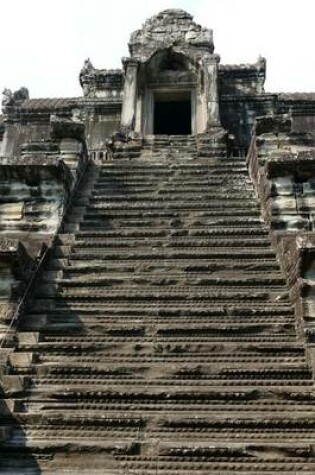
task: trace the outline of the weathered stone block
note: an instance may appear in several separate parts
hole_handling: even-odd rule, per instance
[[[272,212],[277,211],[277,210],[282,213],[285,213],[290,210],[296,213],[297,207],[297,202],[295,197],[293,196],[278,196],[269,201],[271,202],[270,203],[272,211]]]
[[[25,387],[25,378],[21,376],[13,375],[2,375],[0,383],[2,390],[7,397],[16,393],[22,393]]]
[[[19,344],[23,346],[28,345],[32,346],[33,345],[37,344],[39,341],[39,333],[35,332],[30,332],[20,331],[17,335],[17,337]]]
[[[299,213],[299,211],[308,210],[315,210],[315,195],[313,196],[309,196],[304,196],[300,198],[297,199],[297,209]]]
[[[25,353],[19,352],[17,353],[13,353],[9,355],[8,360],[11,367],[16,368],[30,368],[35,359],[33,353]]]
[[[271,189],[273,197],[274,196],[288,196],[292,195],[292,197],[295,193],[295,186],[294,177],[290,176],[282,176],[284,177],[279,177],[272,179]]]
[[[22,203],[7,203],[5,204],[0,204],[0,221],[4,216],[8,221],[15,220],[21,220],[23,216],[23,212],[24,204]]]
[[[308,181],[302,184],[303,195],[315,195],[315,179],[309,179]]]
[[[271,225],[272,229],[277,230],[284,230],[291,231],[306,230],[306,231],[310,229],[310,223],[308,219],[301,216],[295,215],[286,215],[282,213],[271,220]]]

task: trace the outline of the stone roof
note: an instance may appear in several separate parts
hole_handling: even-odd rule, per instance
[[[301,92],[298,92],[294,93],[279,93],[278,96],[278,100],[289,101],[315,101],[315,93],[311,92],[305,93]]]
[[[263,69],[261,65],[257,63],[253,63],[249,64],[250,63],[246,63],[244,64],[232,64],[234,65],[220,64],[219,67],[220,71],[250,71],[259,69]]]
[[[20,106],[20,108],[28,110],[41,110],[46,109],[44,110],[51,109],[49,110],[59,109],[70,108],[77,99],[80,99],[77,97],[75,98],[44,98],[30,99],[23,102]]]

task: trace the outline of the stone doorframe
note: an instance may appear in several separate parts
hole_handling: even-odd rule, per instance
[[[169,95],[171,100],[173,95],[179,93],[186,93],[190,95],[191,103],[191,130],[193,135],[199,133],[197,119],[197,92],[195,87],[181,88],[180,89],[172,87],[147,87],[144,96],[139,99],[137,106],[137,118],[135,126],[135,131],[138,133],[142,133],[145,135],[150,135],[154,134],[154,114],[155,94],[162,94]]]
[[[152,133],[153,129],[154,105],[153,96],[155,91],[162,90],[169,92],[179,90],[184,90],[184,87],[176,84],[159,86],[155,88],[146,85],[144,94],[139,94],[138,76],[138,72],[140,64],[135,60],[131,58],[127,58],[124,63],[125,65],[125,76],[124,95],[121,119],[121,129],[127,132],[135,131],[136,133],[147,134]],[[199,83],[194,87],[188,87],[192,95],[192,131],[194,134],[205,133],[211,127],[220,127],[219,106],[218,77],[217,76],[218,66],[215,56],[203,64],[204,78],[204,85],[202,88]]]
[[[188,89],[192,91],[192,121],[192,131],[197,134],[207,132],[215,127],[220,127],[218,77],[218,66],[220,59],[214,52],[214,47],[212,31],[195,23],[192,16],[180,9],[168,9],[146,21],[140,30],[135,31],[130,38],[129,47],[130,57],[123,59],[125,75],[122,112],[121,119],[121,129],[127,133],[135,131],[141,134],[153,131],[153,111],[152,84],[159,88],[171,87],[181,89],[190,85]]]

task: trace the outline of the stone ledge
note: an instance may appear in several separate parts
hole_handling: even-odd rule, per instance
[[[61,178],[67,189],[70,188],[72,181],[72,177],[69,169],[64,162],[59,156],[53,156],[44,152],[40,152],[35,154],[27,153],[18,157],[0,157],[0,178],[5,180],[9,178],[12,178],[17,175],[17,178],[24,178],[33,181],[35,177],[39,179],[38,173],[40,174],[42,171],[51,173],[56,177]]]

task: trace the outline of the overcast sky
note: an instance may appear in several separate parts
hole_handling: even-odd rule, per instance
[[[315,10],[315,0],[182,0],[178,1],[154,0],[1,0],[0,59],[1,63],[0,92],[6,87],[15,90],[22,86],[29,87],[31,97],[45,97],[76,96],[81,94],[78,75],[85,58],[90,57],[95,68],[121,68],[121,57],[128,55],[127,44],[131,32],[139,28],[147,18],[166,8],[182,8],[194,15],[195,21],[214,30],[215,51],[221,56],[221,62],[228,64],[255,62],[260,53],[267,58],[267,72],[266,91],[315,91],[315,30],[314,26]]]

